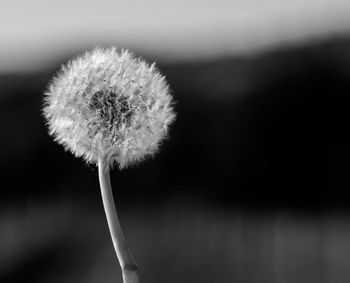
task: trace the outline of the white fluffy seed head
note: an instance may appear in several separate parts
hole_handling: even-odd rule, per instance
[[[168,85],[154,65],[149,65],[139,58],[135,58],[129,51],[125,50],[118,52],[116,48],[105,49],[97,48],[67,63],[51,82],[45,95],[43,112],[49,128],[49,132],[55,139],[59,143],[78,157],[82,156],[88,163],[97,163],[99,158],[105,158],[109,165],[117,164],[121,169],[141,160],[148,155],[153,155],[157,150],[161,141],[166,137],[169,125],[175,120],[173,104]]]

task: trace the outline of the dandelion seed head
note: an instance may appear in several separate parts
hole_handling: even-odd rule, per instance
[[[53,79],[45,93],[43,113],[46,119],[50,134],[59,143],[78,157],[82,157],[89,163],[97,163],[100,157],[104,157],[111,166],[116,164],[122,169],[155,153],[167,135],[168,129],[175,119],[175,113],[173,109],[173,102],[167,82],[157,69],[154,64],[150,65],[140,58],[136,58],[127,50],[119,51],[115,48],[97,48],[92,51],[88,52],[64,65]]]

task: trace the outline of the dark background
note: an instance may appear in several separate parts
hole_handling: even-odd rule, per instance
[[[121,171],[114,169],[111,173],[114,194],[121,222],[131,249],[141,270],[142,283],[227,282],[348,282],[350,278],[350,233],[349,202],[350,136],[348,128],[350,115],[350,37],[334,37],[296,46],[287,46],[247,56],[226,57],[192,62],[158,63],[159,68],[170,84],[176,103],[177,119],[159,153],[138,166]],[[75,54],[68,54],[49,67],[38,72],[4,73],[0,76],[0,150],[1,181],[0,198],[0,282],[123,282],[109,235],[101,200],[96,168],[66,152],[49,137],[41,112],[43,94],[50,80],[60,66]]]

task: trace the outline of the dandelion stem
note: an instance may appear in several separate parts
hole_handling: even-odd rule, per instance
[[[101,157],[98,161],[99,180],[104,208],[110,232],[112,240],[118,260],[122,270],[123,282],[126,283],[139,283],[139,275],[138,268],[129,249],[120,225],[114,202],[110,179],[109,171],[109,167],[105,159]]]

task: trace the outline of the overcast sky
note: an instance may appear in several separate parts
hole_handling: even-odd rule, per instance
[[[217,0],[213,1],[189,0],[133,0],[116,1],[108,0],[62,0],[58,1],[42,0],[7,0],[0,3],[0,72],[12,70],[29,70],[38,68],[64,54],[97,45],[119,45],[150,53],[156,58],[171,60],[184,60],[231,54],[245,53],[271,47],[285,43],[296,43],[314,38],[324,37],[338,33],[347,33],[350,29],[350,0],[296,0],[292,1],[274,0]]]

